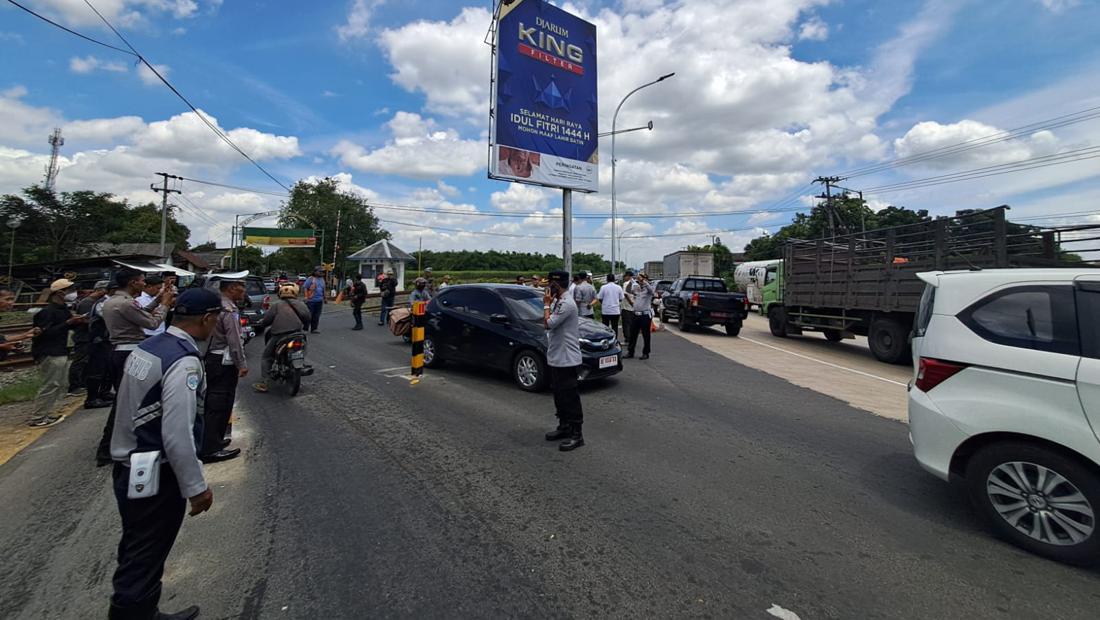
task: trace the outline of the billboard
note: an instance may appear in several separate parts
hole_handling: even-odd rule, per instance
[[[311,229],[288,229],[243,227],[243,239],[245,244],[254,245],[290,247],[314,247],[316,243],[315,231]]]
[[[496,32],[496,58],[489,172],[491,178],[592,192],[598,190],[598,131],[596,29],[594,25],[542,0],[516,0],[500,6]]]

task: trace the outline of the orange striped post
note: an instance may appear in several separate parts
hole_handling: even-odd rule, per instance
[[[424,327],[427,302],[421,301],[413,303],[412,310],[412,320],[411,337],[412,349],[411,372],[411,384],[416,385],[423,374],[423,368],[424,364],[423,355],[423,346],[425,331]]]

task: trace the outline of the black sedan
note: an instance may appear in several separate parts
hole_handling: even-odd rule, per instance
[[[547,339],[543,321],[543,294],[541,290],[523,286],[481,284],[446,287],[427,306],[427,325],[424,344],[424,364],[430,368],[438,367],[446,361],[460,362],[508,371],[518,386],[527,391],[540,391],[549,385],[546,357]],[[610,329],[590,319],[580,318],[580,342],[583,361],[578,373],[581,382],[604,378],[622,371],[621,350],[614,334]]]

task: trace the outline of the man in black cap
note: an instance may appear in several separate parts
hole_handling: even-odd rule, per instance
[[[548,338],[547,361],[549,368],[556,412],[559,422],[556,430],[546,434],[547,441],[565,440],[558,446],[561,451],[570,451],[585,445],[582,434],[583,412],[578,387],[577,368],[582,362],[580,347],[578,309],[572,296],[567,294],[570,282],[569,272],[554,271],[549,274],[549,287],[544,297],[544,321]]]
[[[198,287],[182,293],[173,309],[172,324],[165,332],[144,341],[129,355],[117,397],[117,421],[113,428],[110,451],[114,464],[112,473],[114,493],[123,525],[109,611],[110,620],[192,620],[200,611],[195,605],[175,614],[163,614],[158,611],[165,562],[177,537],[189,500],[191,517],[210,510],[214,497],[206,482],[196,450],[202,436],[205,375],[197,344],[210,336],[223,310],[218,294]]]
[[[204,360],[208,386],[205,405],[205,425],[200,457],[206,463],[228,460],[239,455],[240,449],[227,449],[230,442],[226,437],[229,433],[230,420],[239,380],[249,374],[237,304],[245,299],[246,288],[243,279],[221,279],[219,283],[223,311],[213,332],[210,337]]]
[[[78,388],[83,388],[85,392],[84,409],[111,407],[111,400],[102,398],[101,384],[105,363],[105,357],[94,341],[98,338],[92,332],[92,324],[95,319],[94,310],[107,293],[109,283],[105,279],[95,283],[92,292],[79,300],[73,310],[79,316],[84,316],[87,321],[74,325],[72,339],[74,344],[72,359],[69,372],[69,392],[73,393]],[[102,327],[102,320],[98,320],[98,327]]]

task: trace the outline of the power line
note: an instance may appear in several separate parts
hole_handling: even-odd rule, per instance
[[[1100,157],[1100,147],[1089,147],[1063,153],[1033,158],[1010,163],[973,169],[960,172],[867,188],[866,192],[883,193],[910,189],[914,189],[988,177],[1028,170],[1083,161]]]
[[[903,166],[927,161],[972,150],[1018,138],[1023,135],[1042,130],[1054,129],[1100,117],[1100,105],[1079,111],[1028,124],[1012,129],[974,138],[958,143],[937,148],[907,156],[853,169],[838,175],[846,178],[852,178]]]
[[[181,176],[181,180],[190,182],[236,190],[248,193],[286,198],[287,194],[254,189],[216,182],[196,179]]]
[[[110,49],[127,54],[137,56],[134,52],[111,45],[78,32],[64,26],[48,18],[13,0],[6,0],[11,4],[35,17],[47,23],[67,32],[85,40]]]
[[[205,115],[201,112],[143,56],[129,42],[91,3],[90,0],[84,0],[85,3],[107,26],[155,76],[195,113],[198,118],[220,138],[265,175],[281,187],[289,192],[289,188],[275,177],[232,141],[225,132],[208,120]]]

